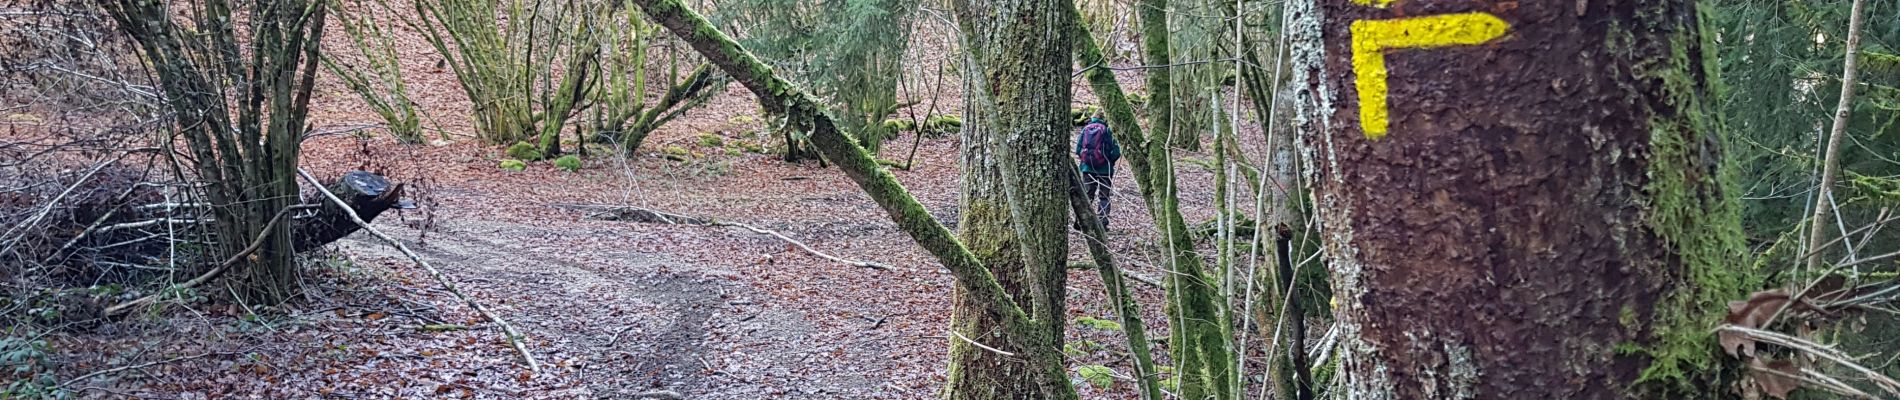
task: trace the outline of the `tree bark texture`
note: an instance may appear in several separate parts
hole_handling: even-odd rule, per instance
[[[1739,265],[1744,249],[1714,114],[1705,99],[1711,95],[1710,47],[1701,36],[1696,4],[1687,0],[1619,0],[1564,2],[1452,2],[1409,0],[1298,0],[1289,11],[1299,128],[1337,299],[1347,397],[1359,399],[1470,398],[1704,398],[1728,392],[1709,332],[1730,298],[1739,298],[1747,284]]]
[[[1003,189],[1004,163],[995,142],[989,113],[975,111],[975,106],[966,110],[961,137],[960,216],[958,237],[980,260],[1019,307],[1026,310],[1031,309],[1029,286],[1034,281],[1024,266],[1020,248],[1012,226],[1007,198]],[[1032,388],[1038,383],[1034,367],[956,338],[950,341],[950,361],[945,391],[947,398],[1006,398],[1011,391],[1005,388]],[[1025,343],[1003,331],[1005,316],[998,313],[983,299],[970,297],[959,288],[955,292],[951,329],[987,346],[1017,353]]]
[[[957,315],[979,316],[955,322],[956,328],[1021,346],[1060,349],[1066,320],[1068,189],[1063,171],[1072,167],[1067,154],[1070,90],[1069,5],[1061,2],[1001,0],[960,0],[953,3],[964,49],[968,54],[976,90],[970,93],[972,105],[964,126],[964,216],[962,237],[1022,308],[1027,310],[1038,329],[1026,332],[1002,331],[1005,325],[981,316],[983,305],[959,301]],[[948,398],[966,399],[1074,398],[1073,389],[1040,387],[1052,377],[1037,377],[1037,368],[970,345],[953,345]]]

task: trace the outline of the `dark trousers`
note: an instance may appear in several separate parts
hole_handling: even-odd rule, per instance
[[[1108,226],[1111,207],[1112,188],[1111,175],[1084,172],[1082,176],[1082,182],[1085,193],[1088,198],[1096,202],[1095,206],[1097,214],[1104,228]]]

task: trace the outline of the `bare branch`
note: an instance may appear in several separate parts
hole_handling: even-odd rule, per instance
[[[372,227],[355,212],[348,203],[338,197],[306,171],[300,168],[298,174],[316,188],[318,192],[338,206],[342,212],[365,231],[393,246],[425,270],[451,293],[489,320],[493,321],[503,329],[510,344],[520,355],[531,370],[538,373],[541,369],[538,363],[523,343],[527,339],[509,323],[489,310],[480,303],[460,291],[454,281],[438,270],[398,240]]]

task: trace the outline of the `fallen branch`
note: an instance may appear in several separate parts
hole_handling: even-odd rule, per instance
[[[844,259],[821,252],[797,240],[776,231],[742,223],[719,221],[709,218],[698,217],[632,206],[585,205],[575,204],[555,204],[551,207],[580,211],[591,211],[588,217],[594,219],[697,226],[735,227],[761,234],[771,235],[808,253],[830,261],[853,266],[883,270],[890,270],[894,268],[882,263]]]
[[[112,316],[119,315],[133,308],[155,302],[161,297],[180,289],[195,287],[217,277],[248,255],[260,249],[275,230],[277,224],[281,222],[289,209],[278,211],[261,231],[259,235],[253,239],[247,247],[218,264],[210,270],[184,283],[175,285],[150,295],[108,307],[103,311],[103,315]]]
[[[347,203],[326,188],[306,171],[300,168],[297,173],[315,187],[317,191],[334,203],[340,206],[340,211],[364,231],[390,244],[424,269],[447,290],[486,318],[494,322],[502,328],[511,347],[519,353],[532,371],[540,372],[539,364],[522,343],[526,339],[510,323],[491,312],[483,305],[459,291],[454,282],[398,240],[375,229],[360,217]]]
[[[970,339],[966,337],[962,334],[951,329],[950,333],[956,338],[985,350],[1006,356],[1015,356],[1016,354],[985,345]]]
[[[1723,325],[1716,330],[1738,334],[1750,340],[1777,345],[1804,353],[1820,359],[1828,360],[1842,367],[1860,374],[1877,387],[1891,396],[1900,397],[1900,382],[1892,378],[1857,363],[1853,357],[1831,346],[1772,331],[1751,328],[1735,325]]]
[[[748,230],[757,233],[766,234],[776,237],[797,247],[813,255],[836,262],[853,266],[885,270],[892,270],[891,266],[869,261],[859,261],[849,260],[829,255],[818,251],[797,240],[793,239],[775,231],[760,228],[746,224],[730,222],[716,222],[712,225],[736,227]]]

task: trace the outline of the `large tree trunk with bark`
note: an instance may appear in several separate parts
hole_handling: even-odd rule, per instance
[[[1021,255],[1021,245],[1015,235],[1002,179],[1006,169],[999,150],[992,141],[993,134],[987,113],[967,111],[962,133],[960,216],[958,237],[983,263],[1020,308],[1028,310],[1035,306],[1029,302],[1033,297],[1028,288],[1039,280],[1028,273]],[[1031,394],[1039,381],[1035,367],[1001,354],[984,349],[961,338],[951,338],[950,343],[950,363],[945,391],[948,398],[967,399],[1003,399],[1028,387]],[[1005,316],[993,309],[985,299],[970,297],[960,289],[955,292],[951,329],[969,339],[1000,350],[1018,352],[1025,343],[1004,330]]]
[[[953,327],[964,334],[1024,346],[1061,349],[1065,321],[1068,191],[1065,169],[1071,168],[1067,150],[1069,99],[1069,5],[1061,2],[999,0],[979,1],[962,0],[954,3],[958,23],[975,81],[964,127],[963,239],[1037,324],[1033,331],[1009,331],[985,304],[959,300]],[[953,344],[947,394],[954,399],[1073,398],[1075,393],[1065,388],[1043,388],[1037,367],[964,343]]]
[[[1004,161],[991,139],[994,135],[989,113],[976,111],[980,107],[967,107],[961,133],[960,215],[958,237],[983,263],[1021,309],[1030,310],[1028,284],[1033,281],[1024,267],[1010,218],[1007,198],[1003,189]],[[1033,366],[1014,361],[1010,357],[986,350],[962,339],[950,339],[950,363],[945,391],[948,398],[1001,398],[1007,396],[1008,388],[1034,387],[1037,382]],[[1005,317],[991,309],[984,299],[970,297],[961,290],[956,290],[950,329],[968,338],[1007,352],[1021,346],[1001,330]],[[965,103],[974,104],[974,93]],[[976,65],[974,60],[966,59],[968,65]]]
[[[1712,79],[1695,3],[1687,0],[1473,3],[1414,3],[1395,0],[1298,0],[1289,11],[1303,143],[1336,293],[1347,397],[1361,399],[1706,398],[1728,392],[1709,332],[1728,298],[1739,298],[1747,281],[1738,264],[1744,248],[1709,98]]]

